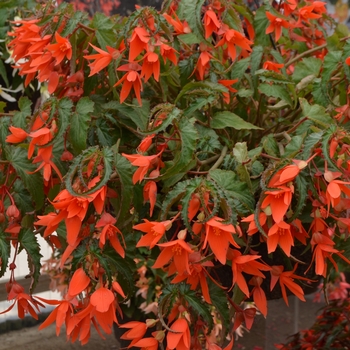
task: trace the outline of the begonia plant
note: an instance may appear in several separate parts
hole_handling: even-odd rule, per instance
[[[350,144],[349,124],[350,116],[350,37],[347,27],[335,24],[328,13],[324,2],[288,0],[248,6],[241,0],[167,0],[159,12],[151,7],[139,7],[129,16],[106,16],[98,12],[92,18],[67,4],[41,3],[23,10],[5,2],[0,7],[18,16],[10,23],[0,16],[7,33],[1,46],[0,74],[6,87],[0,90],[3,99],[18,105],[18,110],[2,102],[0,116],[0,277],[9,269],[12,275],[6,286],[11,305],[4,313],[16,307],[21,318],[28,313],[34,317],[48,304],[55,307],[40,329],[55,322],[58,335],[63,324],[69,340],[87,344],[92,326],[102,335],[112,333],[113,326],[125,331],[121,337],[129,347],[144,349],[233,349],[234,331],[243,324],[250,329],[257,311],[267,317],[269,298],[283,298],[288,305],[288,295],[293,294],[303,301],[308,288],[316,287],[334,271],[343,271],[349,266]],[[35,295],[35,287],[42,273],[49,273],[55,288],[61,291],[63,300],[48,300]],[[17,279],[16,259],[20,251],[26,251],[32,283],[28,292]],[[52,258],[44,263],[40,255],[39,234],[52,248]],[[6,72],[5,65],[13,68],[13,75]]]

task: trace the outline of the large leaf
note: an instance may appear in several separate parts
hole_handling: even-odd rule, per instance
[[[118,174],[121,184],[121,191],[120,206],[119,211],[117,215],[117,219],[124,220],[125,216],[130,210],[130,204],[132,200],[133,189],[132,178],[132,167],[129,161],[125,158],[118,154],[116,154],[115,157],[116,161],[115,162],[115,169]]]
[[[300,98],[300,104],[303,112],[303,116],[304,116],[311,120],[316,124],[325,128],[325,129],[329,127],[329,126],[333,124],[334,126],[335,122],[334,120],[327,112],[326,114],[325,108],[321,106],[316,104],[310,105],[306,99]]]
[[[254,45],[253,50],[251,56],[251,62],[250,66],[251,68],[251,72],[253,83],[254,91],[256,91],[258,81],[258,77],[255,74],[255,73],[259,68],[260,67],[263,53],[263,47],[259,45],[255,46]]]
[[[87,132],[90,125],[91,119],[91,114],[94,109],[94,103],[87,97],[82,97],[79,101],[76,107],[76,111],[71,118],[71,123],[69,133],[71,143],[74,150],[77,154],[86,149]]]
[[[314,57],[306,57],[308,58],[304,58],[295,65],[295,68],[293,72],[292,78],[294,82],[299,82],[303,79],[308,76],[313,75],[316,77],[318,76],[322,65],[322,60]]]
[[[177,174],[188,165],[189,161],[190,163],[194,157],[194,152],[196,148],[196,144],[198,137],[197,131],[194,127],[194,119],[181,118],[178,124],[178,130],[181,141],[181,148],[174,151],[176,154],[171,166],[168,168],[166,170],[160,177],[163,180],[173,176]]]
[[[180,19],[186,20],[194,34],[204,43],[205,40],[202,34],[203,32],[203,27],[201,22],[201,18],[202,6],[206,0],[181,0],[179,3],[177,13]]]
[[[256,12],[254,19],[254,23],[253,23],[256,35],[255,42],[255,44],[260,45],[264,47],[270,47],[271,44],[269,35],[266,35],[266,30],[268,26],[269,21],[268,20],[265,13],[266,11],[266,7],[264,6],[260,6]]]
[[[266,96],[278,98],[286,102],[287,102],[291,107],[293,103],[288,91],[285,87],[285,86],[276,85],[272,85],[264,83],[261,83],[258,88],[260,92],[266,95]]]
[[[322,92],[327,100],[327,101],[331,102],[331,98],[329,97],[328,88],[328,84],[333,73],[335,71],[337,72],[340,67],[341,60],[342,56],[342,51],[332,51],[328,52],[324,59],[323,63],[323,67],[321,75],[321,86]]]
[[[11,246],[10,245],[10,241],[7,236],[6,233],[1,230],[0,231],[0,255],[1,259],[0,270],[0,277],[2,277],[6,271],[8,262],[10,255]]]
[[[32,280],[30,287],[30,293],[32,293],[39,279],[41,266],[40,259],[43,257],[40,253],[40,246],[34,233],[30,227],[29,229],[22,229],[19,234],[18,240],[20,244],[20,251],[24,249],[27,253],[28,257],[28,266],[30,271],[30,275]]]
[[[255,205],[255,201],[251,191],[246,183],[239,181],[238,176],[232,171],[217,169],[209,172],[209,177],[213,180],[225,191],[227,196],[239,201],[247,211],[253,211]]]
[[[94,15],[91,25],[95,29],[95,33],[94,33],[100,46],[103,50],[105,50],[107,45],[112,47],[115,45],[116,39],[116,35],[113,30],[114,24],[109,17],[107,17],[101,13],[97,12]]]
[[[22,148],[11,146],[5,148],[6,157],[13,167],[26,188],[30,193],[35,204],[35,208],[38,210],[43,206],[44,202],[44,198],[43,183],[41,175],[39,173],[30,173],[36,170],[37,165],[32,164],[28,159],[26,150]]]
[[[128,120],[131,120],[138,129],[142,131],[146,131],[150,112],[150,106],[149,101],[143,100],[142,102],[142,106],[134,105],[136,106],[130,106],[114,101],[109,102],[103,105],[103,108],[107,110],[116,110],[122,114],[118,116],[117,114],[116,119],[122,123],[128,125]]]
[[[18,104],[20,111],[16,112],[13,117],[12,122],[16,127],[19,127],[25,129],[26,127],[26,118],[32,114],[31,108],[32,102],[26,97],[21,97],[18,102]]]
[[[224,112],[219,112],[214,115],[212,119],[210,124],[212,128],[217,129],[223,129],[229,127],[231,127],[237,130],[245,129],[247,130],[258,129],[262,129],[250,123],[245,121],[245,120],[233,113],[228,111],[222,111]]]

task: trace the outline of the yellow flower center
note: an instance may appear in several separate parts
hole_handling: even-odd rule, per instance
[[[182,255],[182,248],[178,245],[174,246],[172,249],[173,255]]]
[[[213,228],[213,232],[216,236],[220,236],[222,231],[222,230],[216,227]]]

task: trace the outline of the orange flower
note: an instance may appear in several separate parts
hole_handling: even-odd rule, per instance
[[[226,29],[229,28],[225,25],[223,30],[224,30],[223,38],[217,43],[216,47],[222,46],[226,44],[227,44],[228,53],[232,60],[235,60],[237,55],[236,52],[236,46],[237,46],[247,51],[252,51],[251,46],[254,43],[248,39],[241,33],[233,29]]]
[[[346,194],[348,198],[349,196],[350,198],[350,190],[346,185],[350,185],[350,182],[346,182],[339,180],[335,180],[342,175],[340,172],[336,172],[326,171],[324,175],[325,178],[328,183],[326,194],[327,203],[328,209],[328,213],[331,204],[333,208],[339,204],[341,200],[341,196],[342,192]]]
[[[56,335],[59,336],[61,327],[65,322],[66,326],[74,312],[72,304],[68,301],[64,300],[60,301],[52,301],[46,300],[44,301],[52,305],[58,304],[58,305],[50,314],[42,324],[40,325],[39,330],[41,330],[47,327],[53,323],[54,322],[56,322]]]
[[[223,219],[216,216],[207,221],[205,225],[206,229],[206,234],[204,242],[202,249],[205,249],[208,243],[212,251],[217,259],[225,266],[226,261],[226,257],[228,249],[230,243],[237,248],[240,248],[238,244],[233,240],[233,234],[237,232],[232,224],[226,224],[222,223]]]
[[[289,224],[288,224],[283,221],[279,221],[281,222],[276,223],[269,229],[267,241],[268,255],[276,250],[278,244],[288,257],[290,256],[291,246],[294,246],[294,243]]]
[[[144,50],[148,51],[147,50],[148,46],[149,39],[150,41],[150,36],[146,29],[142,27],[136,27],[133,31],[130,41],[129,60],[130,62],[134,61],[137,56]]]
[[[144,338],[139,340],[133,344],[134,347],[138,347],[142,349],[140,350],[158,350],[159,346],[159,342],[154,338],[147,337],[149,338]],[[152,334],[153,336],[153,333]]]
[[[262,281],[263,283],[263,278],[259,276],[253,276],[251,280],[249,281],[249,285],[250,285],[254,286],[250,294],[253,296],[254,303],[255,303],[259,310],[264,316],[266,319],[267,313],[267,302],[266,295],[264,291],[261,287]]]
[[[326,277],[327,269],[327,264],[325,263],[327,258],[331,261],[335,269],[338,271],[338,267],[332,256],[333,252],[350,265],[350,261],[343,255],[342,255],[340,251],[334,248],[335,243],[330,238],[323,234],[319,232],[314,232],[311,239],[311,244],[313,251],[313,255],[311,263],[315,260],[315,270],[316,274]]]
[[[185,280],[191,286],[191,290],[196,290],[199,283],[200,284],[204,300],[209,304],[211,304],[211,298],[210,300],[209,290],[206,278],[207,274],[210,277],[209,273],[205,269],[205,267],[211,267],[215,265],[210,261],[206,261],[199,263],[203,258],[199,252],[194,252],[189,255],[189,267],[190,271],[189,275],[186,271],[182,274],[178,274],[170,283],[177,283],[181,282]],[[168,274],[171,275],[177,272],[174,264],[173,268],[169,266]]]
[[[174,54],[178,52],[171,46],[165,44],[161,44],[160,47],[160,53],[163,58],[164,62],[164,64],[166,63],[166,59],[170,60],[174,65],[177,65],[177,56]]]
[[[249,291],[247,283],[245,278],[242,273],[243,272],[258,277],[265,278],[264,274],[259,270],[265,271],[269,271],[270,267],[264,264],[257,261],[255,261],[261,257],[260,255],[253,255],[249,254],[244,256],[239,250],[229,249],[228,255],[228,259],[232,261],[232,267],[233,277],[232,286],[236,283],[242,292],[249,298]]]
[[[205,30],[205,37],[206,39],[214,32],[218,30],[221,26],[221,24],[216,15],[214,11],[210,10],[207,10],[204,15],[203,19]]]
[[[199,56],[195,70],[196,71],[198,72],[199,78],[200,80],[204,80],[204,76],[206,71],[209,67],[210,59],[214,57],[207,51],[202,51]]]
[[[94,62],[89,63],[90,71],[89,77],[97,73],[109,65],[112,60],[113,59],[117,59],[120,55],[120,51],[109,46],[106,46],[108,52],[104,51],[101,49],[95,46],[90,43],[90,44],[98,54],[95,54],[84,56],[85,59],[90,60],[94,60]]]
[[[294,279],[298,279],[306,281],[310,281],[309,279],[299,276],[295,275],[294,273],[297,267],[296,263],[292,271],[284,271],[284,266],[281,265],[277,266],[272,266],[270,271],[271,275],[270,290],[273,290],[278,280],[281,288],[283,298],[287,306],[289,305],[286,291],[286,287],[297,297],[301,300],[305,301],[303,289],[299,285],[294,282],[293,283]]]
[[[150,201],[150,217],[152,217],[154,208],[156,202],[157,192],[157,187],[156,182],[152,181],[148,181],[145,185],[143,189],[143,194],[144,202]]]
[[[61,37],[59,33],[55,31],[55,38],[57,43],[48,45],[47,48],[51,53],[52,55],[56,60],[56,65],[60,64],[65,57],[69,60],[71,59],[72,55],[72,47],[68,39],[66,38]]]
[[[43,168],[43,176],[45,184],[48,184],[51,177],[52,172],[52,168],[54,169],[60,179],[61,180],[62,180],[62,176],[58,168],[54,163],[52,160],[53,156],[52,153],[53,145],[48,147],[41,148],[38,150],[38,154],[33,160],[34,165],[36,163],[41,162],[41,163],[37,169],[33,172],[29,172],[30,174],[38,171]]]
[[[86,274],[83,268],[78,268],[74,273],[69,283],[68,294],[68,299],[70,299],[76,296],[81,293],[88,287],[90,283],[90,279]]]
[[[284,64],[280,64],[275,62],[269,61],[265,61],[263,65],[263,69],[278,72],[276,73],[280,73],[280,69],[284,67]]]
[[[6,138],[5,142],[12,143],[20,143],[24,141],[27,138],[28,134],[23,129],[12,126],[10,126],[9,129],[11,133],[11,135],[8,135]]]
[[[172,324],[171,329],[175,332],[168,332],[167,335],[167,345],[168,349],[172,350],[175,349],[188,350],[190,349],[191,341],[190,331],[188,325],[187,321],[183,318],[179,318]]]
[[[128,72],[113,86],[117,86],[122,83],[123,83],[120,95],[120,103],[123,103],[128,96],[133,87],[135,94],[140,106],[142,105],[141,98],[141,92],[143,89],[142,85],[141,78],[138,72],[141,70],[141,66],[133,62],[128,64],[120,66],[117,70],[120,71],[124,71]]]
[[[99,246],[102,250],[106,242],[107,238],[110,242],[112,246],[119,255],[124,258],[125,256],[125,252],[120,243],[118,237],[117,239],[117,234],[119,234],[123,237],[121,231],[115,226],[113,225],[115,224],[117,220],[108,213],[104,213],[101,217],[96,224],[95,228],[103,227],[99,239]]]
[[[34,153],[35,145],[41,146],[45,145],[52,140],[53,136],[53,132],[54,133],[56,129],[56,125],[54,122],[51,128],[51,129],[44,127],[38,130],[31,132],[28,136],[32,138],[32,139],[29,145],[28,152],[28,159],[30,159]]]
[[[240,221],[245,222],[249,222],[249,226],[247,232],[250,236],[258,232],[259,231],[256,225],[255,220],[255,216],[256,215],[252,214],[247,217],[244,218]],[[264,227],[266,223],[267,217],[265,213],[264,212],[260,212],[262,213],[259,213],[259,220],[260,226]]]
[[[153,248],[163,236],[167,230],[171,228],[172,221],[169,220],[161,222],[151,222],[144,218],[144,223],[133,226],[133,229],[141,231],[146,233],[146,235],[142,236],[138,243],[137,243],[136,247],[146,247]]]
[[[123,153],[121,154],[130,161],[132,165],[140,167],[135,171],[135,172],[132,179],[134,184],[138,183],[136,182],[141,182],[147,173],[153,166],[154,164],[159,162],[159,155],[162,153],[159,153],[155,155],[150,156],[146,156],[139,154],[134,154],[130,155]]]
[[[189,244],[184,241],[184,239],[179,239],[161,244],[157,244],[157,245],[164,248],[160,253],[152,268],[160,268],[166,265],[172,258],[176,269],[181,276],[185,271],[190,274],[189,263],[189,254],[194,252],[189,245]]]
[[[147,330],[147,326],[146,323],[137,321],[133,321],[125,323],[119,326],[119,328],[125,328],[130,329],[124,333],[120,338],[126,340],[131,340],[131,342],[128,347],[131,347],[141,339],[142,339],[145,334]]]
[[[160,71],[160,64],[159,57],[156,53],[152,52],[148,52],[144,55],[143,59],[143,63],[141,73],[141,77],[144,77],[145,82],[147,82],[153,73],[153,75],[154,79],[158,82],[159,81]]]
[[[218,83],[226,87],[229,91],[233,93],[237,92],[237,90],[231,86],[237,82],[238,82],[238,79],[235,79],[231,80],[218,80]],[[223,92],[224,102],[228,104],[230,101],[230,96],[228,92]]]
[[[266,16],[268,19],[270,23],[265,32],[267,34],[271,34],[269,33],[275,32],[275,41],[277,42],[281,36],[282,32],[282,27],[284,28],[288,28],[290,27],[290,23],[282,18],[276,16],[267,11],[266,12]]]
[[[291,202],[292,198],[292,194],[293,192],[291,188],[285,186],[281,186],[274,191],[265,191],[266,196],[262,203],[261,208],[264,209],[268,206],[270,206],[272,214],[273,220],[277,223],[283,220],[283,218],[287,211]]]
[[[173,12],[175,19],[174,19],[169,15],[165,13],[163,15],[167,22],[174,27],[175,31],[175,33],[179,35],[182,34],[186,34],[191,33],[191,29],[186,21],[182,22],[180,20],[176,14],[177,13]]]

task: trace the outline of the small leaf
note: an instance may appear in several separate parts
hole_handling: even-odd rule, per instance
[[[32,103],[27,97],[21,97],[18,102],[18,107],[19,105],[20,112],[16,112],[13,117],[12,122],[16,127],[25,128],[26,128],[27,123],[26,122],[26,118],[32,115],[31,107]]]
[[[247,122],[240,117],[233,113],[228,111],[222,111],[224,112],[219,112],[214,115],[212,119],[210,124],[212,128],[217,129],[223,129],[227,127],[231,127],[237,130],[245,129],[247,130],[258,129],[262,129],[258,127],[248,122]]]
[[[212,303],[215,307],[218,313],[222,319],[222,324],[225,328],[225,332],[228,332],[229,328],[230,320],[230,309],[228,306],[227,301],[226,292],[215,284],[210,282],[209,287],[209,293]]]
[[[293,72],[292,78],[294,82],[299,82],[307,76],[312,75],[316,77],[318,77],[322,64],[322,60],[314,57],[306,57],[308,58],[304,58],[299,62],[295,65],[295,68]]]
[[[267,154],[274,157],[279,157],[279,148],[277,143],[273,136],[271,134],[266,137],[263,138],[263,143],[262,141],[263,147],[264,149]]]
[[[107,45],[112,47],[115,45],[116,39],[116,35],[113,30],[114,24],[111,20],[110,18],[99,12],[96,12],[91,23],[93,29],[94,28],[95,29],[95,33],[94,33],[101,48],[101,49],[105,50]]]
[[[246,162],[248,159],[248,154],[247,143],[245,142],[237,142],[235,145],[234,149],[233,147],[233,154],[237,162],[241,164],[244,162]]]
[[[283,158],[288,158],[286,157],[294,158],[300,151],[303,145],[304,137],[300,135],[295,135],[297,136],[293,136],[290,142],[286,145],[284,155],[283,153]]]
[[[198,44],[202,41],[196,36],[197,35],[193,33],[190,33],[186,34],[182,34],[177,36],[178,39],[184,43],[188,45],[197,44]]]

